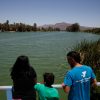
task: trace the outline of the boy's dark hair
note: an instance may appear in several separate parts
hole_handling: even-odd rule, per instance
[[[67,56],[68,58],[68,56],[73,58],[76,62],[80,63],[81,59],[80,57],[80,53],[79,53],[75,51],[72,51],[68,53]]]
[[[44,83],[45,81],[47,86],[51,86],[54,82],[54,74],[52,73],[44,73],[43,75],[44,79]]]

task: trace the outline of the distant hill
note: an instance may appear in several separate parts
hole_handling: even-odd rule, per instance
[[[38,27],[41,28],[43,28],[41,27],[46,28],[50,27],[55,28],[59,28],[61,30],[66,30],[67,27],[71,25],[72,25],[72,24],[64,22],[60,22],[62,23],[50,24],[46,24]],[[80,26],[80,30],[84,30],[91,29],[93,27]]]
[[[85,31],[83,30],[93,29],[93,27],[81,26],[80,25],[80,30]]]

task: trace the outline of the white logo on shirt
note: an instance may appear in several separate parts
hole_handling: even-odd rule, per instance
[[[81,76],[84,78],[86,75],[86,71],[83,71]]]

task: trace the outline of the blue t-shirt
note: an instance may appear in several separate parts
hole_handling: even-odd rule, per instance
[[[65,85],[70,87],[70,91],[68,96],[68,100],[90,100],[90,85],[91,79],[95,79],[96,78],[95,75],[92,70],[91,67],[85,66],[87,65],[83,65],[79,67],[77,67],[77,66],[73,68],[73,69],[66,73],[66,75],[64,79],[64,83]]]

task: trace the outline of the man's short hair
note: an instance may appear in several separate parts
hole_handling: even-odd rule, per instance
[[[76,62],[80,63],[81,60],[80,53],[79,53],[75,51],[71,51],[67,54],[67,58],[68,56],[73,58]]]

